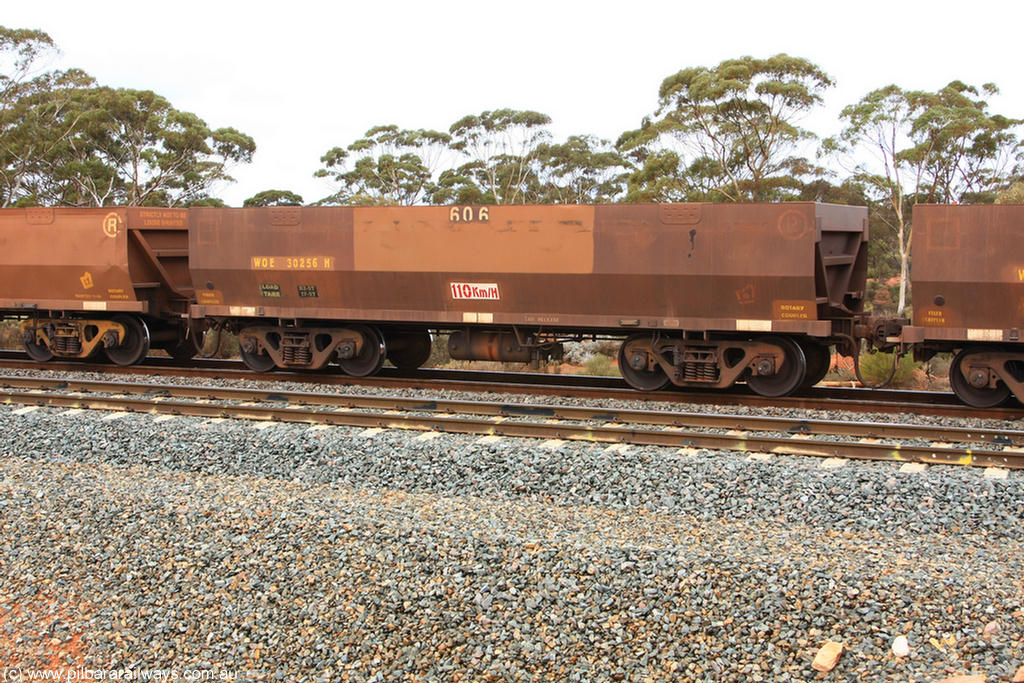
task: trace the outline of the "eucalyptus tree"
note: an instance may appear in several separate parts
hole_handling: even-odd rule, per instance
[[[540,202],[545,203],[577,204],[588,203],[611,203],[624,194],[624,179],[628,162],[612,147],[610,142],[591,135],[571,135],[564,143],[543,143],[536,148],[542,182]]]
[[[441,173],[432,200],[439,203],[519,204],[539,201],[542,191],[539,176],[538,148],[550,139],[550,133],[545,127],[552,121],[546,114],[526,110],[500,109],[463,117],[450,126],[451,148],[461,156],[465,163]]]
[[[989,96],[999,92],[994,84],[986,84],[979,89],[956,80],[935,92],[907,90],[892,84],[869,92],[859,101],[844,108],[840,118],[846,123],[839,136],[826,141],[823,149],[842,159],[853,159],[853,176],[866,185],[877,201],[886,204],[887,223],[895,234],[899,266],[900,288],[897,313],[903,313],[906,307],[910,251],[912,244],[912,204],[923,202],[990,202],[1009,184],[1010,170],[1019,142],[1015,130],[1022,121],[991,113],[982,95]]]
[[[212,130],[195,114],[176,109],[163,97],[151,91],[96,87],[81,90],[74,133],[67,136],[51,157],[49,197],[54,203],[96,206],[113,204],[136,205],[185,206],[206,199],[216,184],[233,180],[227,172],[233,164],[250,162],[255,148],[252,138],[230,127]]]
[[[1024,182],[1018,181],[1002,192],[996,198],[995,203],[1000,204],[1024,204]]]
[[[659,106],[652,116],[645,118],[639,129],[622,134],[617,144],[621,152],[628,154],[638,167],[630,179],[628,200],[654,200],[765,201],[789,197],[800,191],[800,178],[817,176],[822,171],[799,152],[817,136],[798,125],[800,119],[822,103],[822,93],[834,84],[829,76],[816,65],[805,59],[778,54],[763,60],[748,56],[724,61],[714,67],[689,67],[665,78],[659,90]]]
[[[38,161],[68,130],[62,124],[70,93],[78,88],[92,85],[92,79],[79,70],[44,72],[39,65],[41,61],[57,52],[52,39],[42,31],[27,29],[10,29],[0,25],[0,207],[9,206],[17,202],[32,201],[33,189],[39,175]]]
[[[253,196],[244,200],[243,207],[249,208],[254,207],[283,206],[303,206],[303,197],[291,191],[279,190],[266,190],[260,192]]]
[[[9,206],[17,203],[38,204],[51,198],[52,174],[70,137],[76,134],[82,121],[82,93],[95,85],[93,79],[79,69],[43,73],[22,84],[18,97],[9,103],[0,113],[0,206]]]
[[[405,130],[395,125],[383,125],[370,128],[363,137],[345,147],[334,147],[320,159],[324,166],[313,175],[333,179],[339,183],[338,190],[318,204],[379,204],[412,205],[422,201],[432,193],[435,172],[452,138],[446,133],[425,129]]]
[[[56,53],[56,48],[51,37],[43,31],[30,29],[12,29],[0,25],[0,112],[20,97],[19,88],[27,81],[32,80],[39,58]]]
[[[52,40],[42,31],[0,28],[0,205],[17,203],[84,206],[102,206],[111,204],[180,206],[215,202],[209,194],[218,183],[232,180],[228,172],[232,165],[250,162],[256,146],[252,138],[230,127],[212,129],[196,114],[175,109],[166,99],[151,91],[98,87],[92,78],[80,70],[44,71],[39,66],[42,57],[57,52]]]

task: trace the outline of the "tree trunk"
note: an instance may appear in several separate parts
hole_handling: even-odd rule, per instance
[[[906,306],[907,300],[908,267],[909,257],[909,249],[904,248],[902,243],[903,241],[901,234],[900,259],[900,285],[897,312],[896,310],[897,315],[903,315]]]

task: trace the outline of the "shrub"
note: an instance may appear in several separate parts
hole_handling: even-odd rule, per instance
[[[20,335],[19,326],[19,322],[13,321],[2,321],[0,324],[0,348],[8,350],[20,350],[23,348]]]
[[[617,365],[610,357],[601,354],[597,354],[590,357],[585,363],[583,367],[577,374],[599,376],[621,376]]]
[[[946,353],[942,353],[935,356],[927,362],[923,364],[926,385],[931,389],[950,391],[949,374],[952,358],[950,354]]]
[[[425,368],[437,368],[446,367],[451,361],[448,351],[449,334],[435,334],[433,337],[433,342],[430,356],[423,366]]]
[[[892,353],[879,353],[861,354],[859,364],[861,375],[866,382],[872,384],[879,384],[887,379],[893,367],[894,357]],[[897,387],[906,387],[914,385],[915,372],[919,366],[909,354],[900,357],[895,373],[888,386]]]
[[[577,342],[565,342],[564,348],[563,362],[573,365],[582,366],[590,359],[596,355],[604,355],[612,358],[616,358],[620,342],[616,340],[586,340]]]

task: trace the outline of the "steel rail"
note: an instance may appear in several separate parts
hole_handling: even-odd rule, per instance
[[[166,400],[162,397],[132,398],[79,396],[10,391],[0,391],[0,403],[145,413],[373,428],[426,430],[450,433],[571,440],[735,451],[739,452],[913,462],[1024,469],[1024,452],[961,448],[945,444],[924,446],[882,443],[870,438],[856,441],[812,440],[805,434],[769,436],[732,432],[722,434],[693,431],[674,426],[657,429],[641,429],[617,424],[587,425],[546,422],[508,421],[502,416],[486,418],[441,414],[359,412],[344,408],[328,411],[304,407],[290,407],[214,404]]]
[[[874,422],[855,422],[802,418],[707,413],[661,410],[647,410],[543,404],[453,400],[269,390],[242,388],[43,378],[0,375],[0,387],[75,392],[124,394],[245,402],[285,403],[303,406],[377,410],[499,416],[509,418],[539,418],[611,423],[715,429],[740,429],[750,432],[783,432],[791,434],[845,436],[864,438],[938,441],[942,443],[988,443],[1004,447],[1024,446],[1024,434],[1019,430]]]
[[[801,395],[777,398],[767,398],[752,394],[740,387],[724,390],[698,392],[673,389],[655,392],[643,392],[628,388],[620,378],[530,373],[512,373],[427,369],[404,373],[392,368],[385,368],[380,375],[360,378],[333,372],[276,371],[267,373],[256,373],[245,368],[240,361],[217,359],[194,359],[184,364],[164,358],[149,357],[144,364],[128,367],[77,361],[53,361],[41,364],[26,359],[22,353],[0,351],[0,367],[52,371],[147,375],[171,375],[254,381],[309,383],[349,386],[366,386],[476,392],[487,391],[511,394],[551,395],[716,405],[736,405],[899,414],[925,412],[930,415],[956,417],[982,417],[994,419],[1024,419],[1024,407],[1012,406],[981,410],[959,404],[951,393],[816,386]]]

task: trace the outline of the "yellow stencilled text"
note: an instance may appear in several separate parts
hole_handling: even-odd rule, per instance
[[[775,301],[773,305],[775,318],[781,320],[807,320],[812,318],[812,314],[817,314],[812,301]]]
[[[336,258],[329,256],[252,256],[250,263],[252,270],[334,270],[336,263]]]

